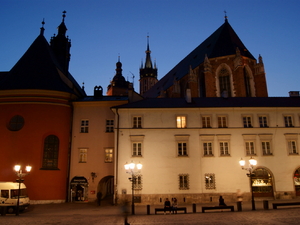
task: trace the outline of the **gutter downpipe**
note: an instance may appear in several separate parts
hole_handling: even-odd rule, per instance
[[[115,165],[115,176],[114,183],[115,181],[114,187],[115,191],[114,192],[114,200],[113,204],[116,205],[117,205],[118,201],[118,195],[117,191],[118,181],[118,161],[119,145],[119,119],[120,117],[118,112],[118,108],[116,108],[117,119],[117,123],[116,132],[117,130],[116,137],[116,142]]]

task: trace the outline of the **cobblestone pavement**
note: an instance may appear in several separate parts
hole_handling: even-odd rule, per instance
[[[205,213],[201,213],[201,205],[197,205],[197,213],[192,213],[192,205],[186,205],[188,213],[186,214],[181,213],[175,214],[166,214],[154,215],[154,208],[159,206],[151,206],[150,215],[146,214],[147,210],[146,206],[136,206],[136,215],[129,215],[128,222],[132,225],[147,225],[151,224],[162,225],[192,225],[201,224],[206,225],[219,224],[232,225],[230,224],[243,225],[263,224],[266,225],[287,225],[300,224],[300,207],[283,207],[276,210],[272,209],[264,210],[262,202],[256,202],[256,210],[252,212],[250,203],[243,203],[243,212],[230,212],[226,210],[220,211],[213,211]],[[0,224],[7,225],[39,225],[43,224],[50,225],[96,225],[101,224],[105,225],[115,224],[124,225],[124,220],[120,207],[107,205],[97,206],[93,203],[65,203],[61,204],[32,205],[28,211],[16,216],[13,214],[8,214],[5,216],[0,216]],[[234,205],[236,210],[236,203],[227,205]],[[269,206],[272,206],[270,201]]]

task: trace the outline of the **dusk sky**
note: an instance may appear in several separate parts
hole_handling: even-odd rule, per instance
[[[145,53],[147,42],[147,34],[149,36],[152,61],[156,60],[158,71],[158,80],[167,73],[180,61],[224,23],[224,11],[227,12],[228,21],[249,51],[258,60],[259,53],[263,58],[266,74],[269,96],[288,96],[288,91],[300,91],[300,0],[169,0],[25,0],[0,0],[0,25],[1,29],[0,54],[0,71],[9,71],[18,61],[40,33],[41,21],[45,20],[45,30],[44,35],[48,42],[53,34],[57,34],[57,28],[62,20],[62,11],[67,10],[65,21],[68,30],[67,34],[71,40],[71,58],[69,71],[81,86],[84,81],[85,90],[88,95],[93,95],[94,86],[101,85],[106,93],[108,85],[115,74],[116,63],[119,56],[123,66],[123,76],[129,81],[134,83],[135,90],[139,93],[139,70],[141,63],[145,61]]]

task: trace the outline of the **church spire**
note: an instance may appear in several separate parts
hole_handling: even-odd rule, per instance
[[[151,54],[150,48],[149,45],[149,36],[147,36],[147,50],[145,51],[146,55],[145,68],[149,68],[152,69],[152,63],[150,54]]]
[[[44,36],[42,35],[44,35],[44,29],[45,31],[44,27],[44,23],[45,25],[44,18],[42,22],[42,27],[40,29],[40,35]]]
[[[65,23],[66,11],[63,11],[62,20],[61,24],[58,27],[58,34],[55,36],[51,37],[50,43],[50,47],[51,47],[63,71],[66,73],[68,72],[70,57],[70,52],[71,42],[67,35],[66,34],[67,29]]]

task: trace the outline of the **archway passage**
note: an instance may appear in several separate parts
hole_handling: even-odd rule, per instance
[[[294,181],[296,196],[300,196],[300,168],[299,168],[295,171],[294,176]]]
[[[273,179],[271,174],[267,169],[263,168],[258,168],[253,171],[252,182],[253,193],[254,197],[272,197],[274,196],[273,189]]]
[[[112,176],[108,176],[104,177],[99,181],[97,191],[97,195],[98,197],[98,193],[101,192],[101,201],[103,201],[107,203],[112,204],[113,203],[114,187],[114,177]]]

